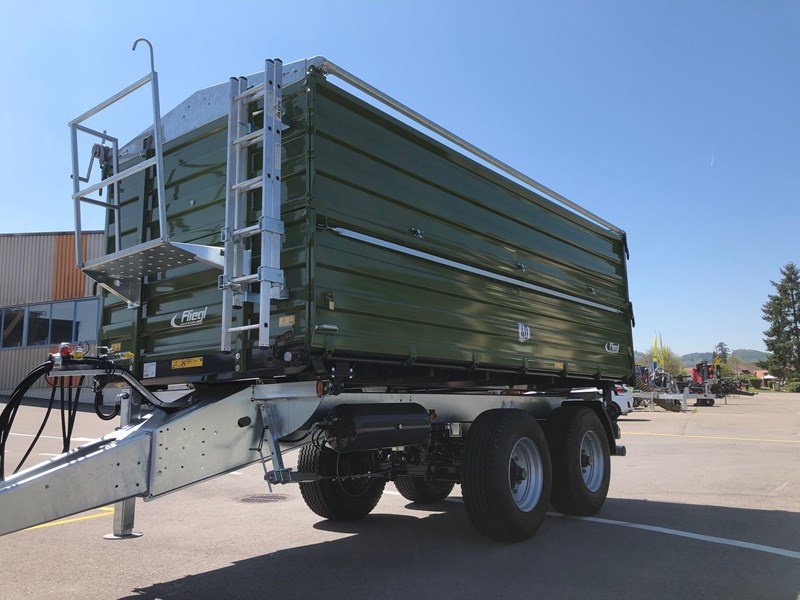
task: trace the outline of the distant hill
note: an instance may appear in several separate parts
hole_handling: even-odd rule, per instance
[[[755,363],[758,361],[764,360],[767,358],[767,354],[761,351],[749,349],[739,349],[734,351],[734,356],[741,362],[746,362]]]
[[[731,353],[741,362],[754,363],[765,359],[767,355],[761,351],[750,349],[737,349]],[[685,367],[692,367],[703,360],[712,361],[713,352],[694,352],[680,356],[681,364]],[[645,359],[645,352],[634,351],[635,362],[640,363]]]

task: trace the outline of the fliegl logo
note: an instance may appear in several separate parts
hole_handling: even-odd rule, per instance
[[[612,342],[608,342],[605,344],[605,348],[606,352],[615,354],[619,352],[620,347],[618,343]]]
[[[172,328],[186,328],[201,325],[207,314],[208,308],[207,306],[200,309],[191,309],[180,312],[172,316],[170,323]]]

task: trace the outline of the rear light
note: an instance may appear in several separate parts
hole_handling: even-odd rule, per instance
[[[625,391],[623,387],[619,385],[618,384],[615,388],[616,393],[619,394],[624,393],[624,391]]]

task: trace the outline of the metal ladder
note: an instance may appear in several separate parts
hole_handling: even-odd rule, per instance
[[[281,163],[282,61],[277,59],[265,61],[265,83],[249,87],[246,77],[230,78],[230,109],[228,125],[228,150],[225,224],[222,230],[222,239],[224,243],[224,262],[223,273],[219,278],[219,288],[223,293],[222,312],[221,349],[225,353],[231,351],[233,335],[258,329],[258,346],[264,348],[270,345],[270,300],[284,297],[284,274],[280,267],[281,237],[284,233],[284,224],[281,219]],[[245,224],[246,193],[260,188],[262,192],[261,215],[256,224]],[[262,175],[247,179],[247,149],[258,144],[263,146]],[[233,327],[233,310],[242,308],[245,302],[258,305],[258,322]],[[264,127],[252,132],[248,119],[248,105],[264,98]],[[260,235],[260,263],[253,273],[251,257],[253,251],[246,248],[246,239]],[[254,284],[258,284],[258,292],[249,290]]]

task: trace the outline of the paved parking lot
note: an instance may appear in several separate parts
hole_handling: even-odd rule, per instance
[[[100,536],[111,531],[111,509],[100,509],[0,539],[0,599],[25,598],[453,598],[797,598],[800,593],[800,394],[761,394],[754,398],[734,397],[721,406],[692,409],[687,413],[638,412],[620,420],[629,455],[612,459],[612,483],[608,502],[597,518],[575,519],[551,515],[533,540],[508,546],[485,540],[472,530],[460,501],[458,486],[450,499],[430,509],[411,505],[390,487],[374,513],[363,521],[346,524],[325,522],[305,508],[296,486],[286,486],[269,495],[258,467],[250,467],[149,503],[137,503],[137,525],[145,534],[137,540],[106,541]],[[77,438],[94,438],[109,428],[90,413],[79,413],[75,429]],[[15,429],[19,434],[35,434],[44,409],[24,406]],[[35,453],[38,461],[59,451],[55,421]],[[22,455],[31,438],[18,434],[9,441],[10,463]]]

